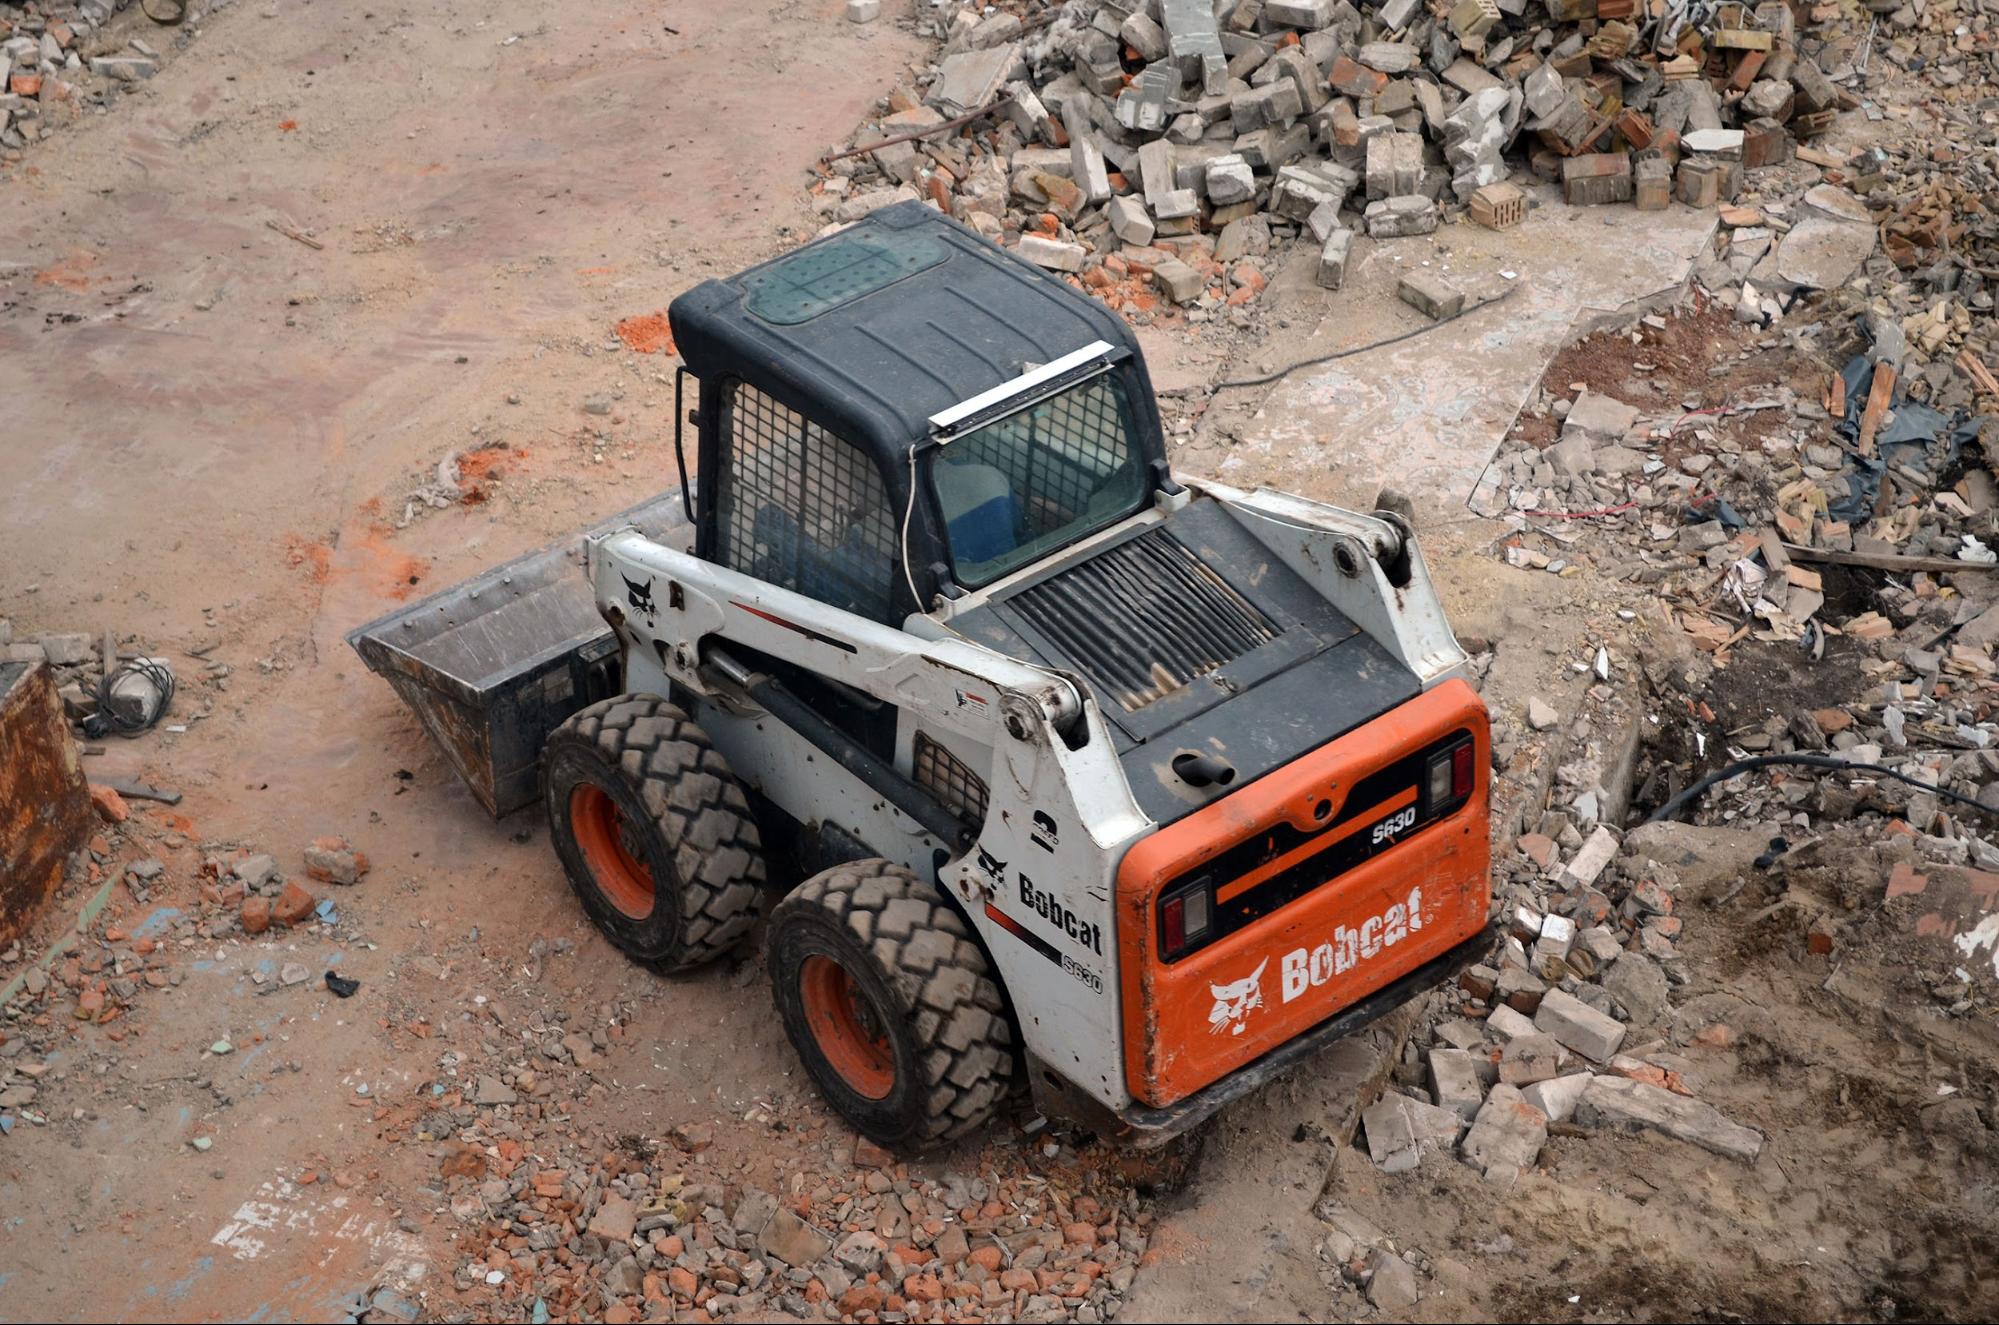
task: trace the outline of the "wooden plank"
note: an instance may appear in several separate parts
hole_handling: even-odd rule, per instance
[[[1759,532],[1759,543],[1767,566],[1774,572],[1782,574],[1790,565],[1790,559],[1780,535],[1774,528],[1766,527]]]
[[[1999,397],[1999,381],[1980,359],[1968,349],[1960,350],[1956,362],[1959,368],[1972,378],[1979,391],[1983,394]]]
[[[1862,455],[1874,454],[1875,436],[1888,410],[1896,381],[1896,371],[1891,364],[1878,363],[1875,367],[1867,399],[1860,418],[1857,448]]]
[[[1814,548],[1787,542],[1782,545],[1792,559],[1814,563],[1856,566],[1893,572],[1916,572],[1992,571],[1999,568],[1993,564],[1965,561],[1952,558],[1859,552]]]

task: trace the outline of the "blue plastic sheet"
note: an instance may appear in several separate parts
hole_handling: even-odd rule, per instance
[[[1956,462],[1964,444],[1975,439],[1989,416],[1974,416],[1961,412],[1949,415],[1924,404],[1905,400],[1898,389],[1891,398],[1892,419],[1876,432],[1874,456],[1864,456],[1849,452],[1850,465],[1845,475],[1849,489],[1847,497],[1827,505],[1830,518],[1858,527],[1870,520],[1879,495],[1882,476],[1891,465],[1906,468],[1930,482]],[[1851,359],[1841,373],[1845,386],[1846,414],[1835,430],[1850,445],[1859,438],[1860,419],[1877,365],[1864,353]]]

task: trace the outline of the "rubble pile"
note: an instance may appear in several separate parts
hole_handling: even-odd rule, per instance
[[[439,1198],[468,1232],[470,1245],[455,1275],[461,1302],[478,1310],[625,1321],[697,1310],[710,1318],[1098,1321],[1111,1319],[1134,1278],[1151,1217],[1128,1208],[1129,1195],[1072,1191],[1034,1175],[1000,1176],[999,1166],[925,1179],[866,1141],[826,1139],[820,1173],[797,1168],[775,1191],[740,1179],[717,1156],[712,1125],[682,1123],[659,1141],[634,1139],[598,1148],[557,1128],[549,1073],[530,1067],[478,1077],[469,1090],[454,1091],[420,1118],[418,1139],[439,1142]],[[571,1030],[554,1056],[584,1070],[601,1061],[590,1037]]]
[[[336,943],[360,940],[331,904],[285,873],[271,855],[227,843],[204,843],[181,830],[178,819],[137,815],[116,791],[92,787],[100,829],[72,859],[66,882],[85,898],[79,923],[38,951],[27,940],[11,943],[0,958],[0,1137],[24,1123],[38,1127],[94,1121],[105,1103],[89,1081],[129,1038],[143,1033],[142,1005],[148,994],[170,994],[185,986],[188,958],[223,959],[217,943],[236,946],[246,937],[310,924]],[[302,853],[300,873],[315,880],[352,884],[366,871],[366,859],[337,838],[318,839]],[[318,984],[355,986],[296,960],[253,961],[245,973],[250,986],[264,993]],[[212,1117],[190,1123],[184,1140],[196,1151],[210,1150],[215,1127]],[[221,1108],[233,1104],[237,1087],[221,1074],[199,1082]],[[208,1056],[227,1056],[235,1049],[230,1028],[219,1025]],[[85,1094],[61,1088],[81,1084]],[[262,918],[251,923],[253,903]]]
[[[0,0],[0,161],[18,161],[28,143],[39,141],[85,110],[106,110],[123,94],[156,75],[164,61],[161,45],[116,19],[122,10],[137,8],[154,21],[144,28],[174,31],[176,46],[190,39],[195,27],[179,25],[225,7],[230,0],[91,0]]]
[[[1870,317],[1871,345],[1803,399],[1789,382],[1733,391],[1764,349],[1719,347],[1720,392],[1657,403],[1668,382],[1641,408],[1598,391],[1554,392],[1526,420],[1554,439],[1540,448],[1522,439],[1494,465],[1498,483],[1486,496],[1508,510],[1504,555],[1512,564],[1570,574],[1588,556],[1655,597],[1643,624],[1656,628],[1643,669],[1663,726],[1647,735],[1657,753],[1640,773],[1639,803],[1651,805],[1728,760],[1768,754],[1828,754],[1892,769],[1999,808],[1999,727],[1992,718],[1999,664],[1999,481],[1988,466],[1998,419],[1967,413],[1968,374],[1932,375],[1916,370],[1903,323]],[[1999,868],[1993,821],[1976,811],[1890,778],[1771,767],[1736,781],[1690,812],[1785,827],[1873,812],[1907,822],[1930,860]],[[1713,684],[1743,650],[1759,648],[1796,682],[1761,696],[1757,712],[1715,714]],[[1632,361],[1642,364],[1668,326],[1651,318],[1630,339]],[[1810,679],[1837,663],[1842,683],[1830,691]],[[1927,381],[1932,404],[1913,398],[1913,383]]]
[[[1318,252],[1321,284],[1342,284],[1358,233],[1377,238],[1427,234],[1460,208],[1487,225],[1506,227],[1525,215],[1525,195],[1506,180],[1520,168],[1561,185],[1571,204],[1714,205],[1741,190],[1744,170],[1790,161],[1797,139],[1820,135],[1851,96],[1835,84],[1851,67],[1820,68],[1820,40],[1799,28],[1790,5],[1725,3],[1651,17],[1631,0],[1461,0],[1456,5],[1338,0],[1078,0],[1024,14],[964,5],[919,25],[943,38],[941,59],[918,89],[901,88],[815,187],[823,214],[842,224],[895,201],[924,198],[1042,267],[1070,274],[1115,305],[1143,314],[1164,300],[1205,313],[1255,300],[1272,246],[1307,239]]]
[[[1462,973],[1455,993],[1456,1011],[1435,1025],[1427,1051],[1415,1054],[1398,1076],[1404,1089],[1389,1092],[1362,1114],[1366,1143],[1372,1160],[1389,1173],[1415,1169],[1431,1154],[1454,1154],[1495,1182],[1512,1183],[1535,1165],[1552,1125],[1663,1133],[1743,1163],[1754,1163],[1765,1137],[1696,1098],[1697,1069],[1679,1050],[1710,1030],[1672,1015],[1671,990],[1685,979],[1678,966],[1678,875],[1642,844],[1625,843],[1601,824],[1586,837],[1565,825],[1559,838],[1526,833],[1506,860],[1496,863],[1495,894],[1509,922],[1496,958]]]
[[[213,702],[206,698],[189,713],[187,704],[173,709],[180,682],[171,661],[116,633],[48,632],[18,639],[10,619],[0,617],[0,661],[47,662],[66,714],[81,738],[92,739],[114,730],[133,736],[173,715],[170,730],[183,731],[187,723],[208,716]],[[190,654],[200,665],[199,682],[205,687],[226,691],[232,667],[221,661]]]

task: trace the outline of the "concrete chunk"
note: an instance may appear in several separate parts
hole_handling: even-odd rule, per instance
[[[1315,31],[1331,26],[1337,0],[1269,0],[1263,7],[1266,22],[1274,26],[1285,26],[1307,31]]]
[[[1589,886],[1594,882],[1618,851],[1618,839],[1606,827],[1598,826],[1572,859],[1564,866],[1561,877],[1567,883],[1577,886]]]
[[[1178,259],[1169,258],[1159,263],[1154,269],[1154,280],[1175,303],[1184,304],[1197,300],[1206,289],[1206,279],[1197,269]]]
[[[1136,197],[1121,196],[1111,199],[1107,213],[1112,232],[1124,243],[1141,247],[1151,244],[1155,234],[1155,227],[1143,204]]]
[[[1366,196],[1370,199],[1380,199],[1418,193],[1423,177],[1423,142],[1420,134],[1388,132],[1367,139],[1365,153]]]
[[[1465,1125],[1465,1120],[1454,1112],[1391,1091],[1361,1114],[1371,1159],[1386,1172],[1403,1172],[1416,1168],[1427,1154],[1453,1147]]]
[[[1351,260],[1354,235],[1352,231],[1344,228],[1332,230],[1322,246],[1316,277],[1317,283],[1324,288],[1339,289],[1344,285]]]
[[[1429,1051],[1429,1067],[1433,1096],[1436,1105],[1457,1115],[1468,1123],[1474,1119],[1482,1103],[1485,1089],[1476,1057],[1468,1050],[1440,1048]]]
[[[1465,1138],[1461,1149],[1465,1159],[1491,1179],[1510,1182],[1535,1163],[1547,1136],[1547,1116],[1526,1102],[1519,1088],[1503,1084],[1494,1087]]]
[[[1430,272],[1418,270],[1403,277],[1398,286],[1398,298],[1434,319],[1441,320],[1457,316],[1464,309],[1465,295],[1438,275]]]
[[[1576,1120],[1585,1125],[1614,1127],[1634,1131],[1647,1128],[1696,1144],[1713,1152],[1748,1163],[1758,1158],[1764,1139],[1759,1131],[1730,1121],[1710,1105],[1644,1082],[1613,1076],[1595,1076],[1583,1091],[1575,1112]]]
[[[1618,1051],[1628,1030],[1622,1023],[1561,989],[1550,989],[1543,997],[1534,1019],[1535,1027],[1561,1044],[1597,1062],[1605,1062]]]
[[[968,113],[993,100],[1020,59],[1018,43],[1008,43],[987,49],[966,51],[946,57],[941,66],[939,76],[926,97],[927,103],[952,116]]]
[[[1249,164],[1242,156],[1232,153],[1213,159],[1207,163],[1204,180],[1207,195],[1212,204],[1223,205],[1250,200],[1255,194],[1255,179]]]
[[[1063,272],[1081,271],[1090,251],[1082,244],[1062,241],[1035,234],[1022,235],[1015,251],[1021,258],[1046,269]]]
[[[1529,1104],[1543,1112],[1551,1123],[1567,1122],[1573,1117],[1579,1102],[1590,1082],[1595,1079],[1594,1074],[1583,1072],[1560,1076],[1531,1084],[1523,1089],[1523,1098]]]
[[[1080,133],[1071,131],[1071,178],[1083,194],[1085,204],[1100,205],[1110,199],[1112,194],[1105,157],[1096,140],[1086,132]]]
[[[1387,198],[1369,203],[1365,213],[1365,225],[1371,238],[1418,236],[1433,233],[1439,224],[1440,214],[1434,201],[1420,194]]]
[[[1555,1077],[1559,1071],[1562,1047],[1553,1036],[1543,1033],[1521,1035],[1510,1041],[1502,1052],[1498,1070],[1500,1081],[1504,1084],[1523,1087]]]
[[[1585,390],[1577,398],[1563,422],[1563,437],[1583,435],[1595,444],[1620,443],[1637,422],[1638,410],[1610,396]]]

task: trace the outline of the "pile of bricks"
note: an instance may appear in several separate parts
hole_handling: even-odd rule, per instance
[[[1510,901],[1506,933],[1492,962],[1467,968],[1445,1001],[1456,1005],[1432,1030],[1432,1048],[1400,1075],[1404,1089],[1387,1093],[1361,1115],[1370,1156],[1388,1173],[1414,1169],[1432,1154],[1454,1154],[1493,1181],[1510,1184],[1536,1164],[1553,1124],[1663,1133],[1743,1163],[1754,1163],[1765,1138],[1695,1097],[1680,1054],[1650,1033],[1665,1029],[1680,931],[1674,870],[1599,824],[1586,839],[1565,831],[1573,846],[1538,833],[1524,834],[1496,889]]]
[[[170,30],[141,16],[126,19],[120,11],[138,8],[132,0],[73,0],[69,2],[0,0],[0,161],[20,161],[25,148],[77,117],[87,107],[103,108],[159,71],[163,53],[147,38]],[[165,0],[155,8],[163,17],[178,12]],[[230,0],[207,0],[206,11],[222,9]],[[192,35],[192,28],[180,30],[182,42]]]
[[[930,80],[902,89],[816,184],[822,211],[836,225],[898,199],[923,197],[1035,263],[1074,276],[1120,303],[1134,275],[1170,303],[1211,308],[1241,293],[1225,275],[1288,241],[1315,245],[1322,285],[1342,285],[1360,233],[1375,240],[1426,234],[1464,207],[1486,225],[1514,225],[1525,212],[1524,195],[1504,183],[1521,169],[1561,186],[1571,204],[1712,205],[1736,195],[1746,170],[1790,160],[1796,138],[1820,133],[1844,96],[1819,66],[1787,3],[1729,4],[1655,19],[1643,0],[1383,0],[1082,0],[1062,6],[952,7],[918,24],[944,41]],[[1111,255],[1124,261],[1110,279],[1089,280]]]

